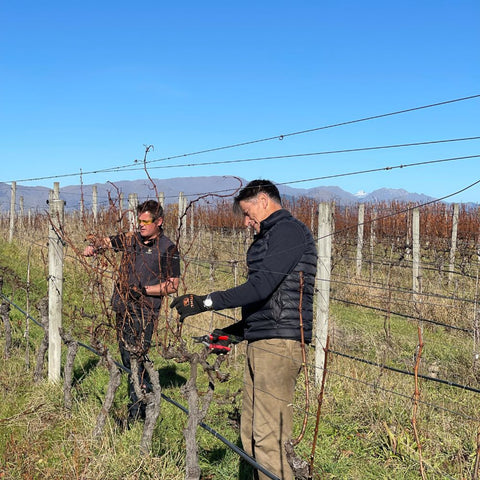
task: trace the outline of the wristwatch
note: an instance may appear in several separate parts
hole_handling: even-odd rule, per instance
[[[210,294],[209,293],[203,301],[203,305],[207,310],[211,310],[213,307],[213,302],[210,296]]]

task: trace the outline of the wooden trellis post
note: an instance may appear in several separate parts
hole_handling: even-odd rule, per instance
[[[163,207],[161,208],[165,208],[165,196],[164,192],[159,192],[158,195],[158,203]]]
[[[14,232],[15,214],[16,190],[16,182],[12,180],[11,191],[10,216],[9,233],[9,242],[13,241]]]
[[[122,192],[120,192],[119,197],[119,217],[121,218],[123,217],[124,203],[124,193]]]
[[[82,193],[80,197],[80,201],[79,205],[80,211],[80,218],[83,219],[85,214],[85,203],[83,193]]]
[[[92,210],[94,222],[96,225],[98,218],[98,193],[97,186],[93,184],[92,189]]]
[[[413,262],[412,264],[413,268],[412,289],[414,294],[414,298],[416,301],[416,294],[419,293],[420,287],[420,215],[418,207],[415,207],[412,212],[412,253]]]
[[[324,202],[319,204],[318,221],[318,250],[317,273],[317,304],[316,317],[315,340],[315,381],[318,386],[322,380],[325,357],[324,350],[327,341],[328,331],[329,303],[331,266],[331,255],[333,228],[332,204]]]
[[[376,236],[375,228],[376,224],[376,212],[373,205],[371,209],[370,230],[370,266],[369,281],[372,282],[373,280],[374,253],[375,252]]]
[[[128,218],[129,230],[133,232],[136,228],[137,224],[136,214],[136,210],[138,205],[138,198],[137,194],[133,193],[132,193],[128,195]]]
[[[365,210],[365,206],[362,202],[358,207],[358,213],[357,236],[357,240],[356,263],[356,275],[361,277],[362,261],[362,256],[364,241],[364,226]]]
[[[450,265],[449,266],[449,283],[451,283],[453,279],[453,276],[455,268],[455,260],[457,245],[457,238],[459,215],[459,206],[456,202],[453,206],[452,228],[451,237],[451,244],[449,260]]]
[[[181,238],[185,239],[186,237],[187,226],[186,209],[187,202],[183,192],[179,192],[178,205],[178,227]]]
[[[61,345],[60,328],[62,328],[63,270],[64,249],[63,245],[63,241],[59,234],[63,228],[64,214],[64,202],[59,197],[59,185],[57,181],[54,184],[54,190],[50,192],[49,209],[51,222],[49,232],[49,255],[48,298],[49,326],[48,372],[48,377],[50,381],[57,381],[60,379],[61,355]]]
[[[24,197],[22,196],[20,196],[19,201],[19,226],[23,228],[24,228]]]

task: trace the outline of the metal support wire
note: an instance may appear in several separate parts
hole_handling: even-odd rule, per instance
[[[329,350],[330,353],[353,360],[383,369],[407,375],[414,376],[415,373],[375,362],[360,358],[344,353],[333,350]],[[418,374],[418,378],[420,378],[431,381],[458,388],[476,393],[480,393],[480,389],[479,389],[465,385],[458,384],[454,382],[425,375]]]

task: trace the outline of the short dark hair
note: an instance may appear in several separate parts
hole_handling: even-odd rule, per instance
[[[281,200],[279,191],[277,187],[269,180],[258,179],[250,182],[243,188],[242,188],[238,194],[234,199],[234,204],[233,206],[234,212],[240,212],[239,203],[241,201],[248,200],[255,197],[260,193],[265,193],[273,200],[277,203],[281,205]]]
[[[163,208],[157,201],[151,200],[147,200],[137,206],[137,215],[141,215],[143,213],[148,212],[152,215],[152,219],[155,220],[161,217],[163,217],[164,213]]]

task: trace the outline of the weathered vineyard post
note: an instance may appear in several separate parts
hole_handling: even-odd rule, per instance
[[[137,194],[133,193],[132,193],[128,195],[128,217],[129,231],[135,231],[137,222],[136,217],[136,210],[138,203],[138,198]]]
[[[15,213],[16,191],[16,182],[12,180],[11,191],[10,213],[9,235],[9,242],[11,243],[13,240],[14,233]]]
[[[422,284],[420,260],[421,257],[420,252],[420,216],[419,207],[414,207],[412,214],[412,263],[413,269],[412,282],[413,306],[418,314],[419,306],[419,293],[421,293],[422,288]],[[419,328],[421,333],[423,333],[423,323],[420,321]]]
[[[18,226],[23,230],[24,226],[25,228],[24,221],[24,198],[25,197],[21,196],[19,198],[19,218],[18,216],[19,223],[18,221],[19,225]]]
[[[474,372],[477,370],[480,357],[480,352],[479,354],[478,348],[480,336],[479,321],[479,315],[480,315],[478,307],[479,293],[479,281],[480,259],[480,245],[477,245],[477,271],[475,285],[475,290],[473,310],[473,366]],[[479,434],[480,436],[480,429]]]
[[[449,283],[452,283],[453,277],[455,266],[455,260],[457,245],[457,238],[459,215],[459,203],[454,203],[453,206],[452,230],[451,233],[451,244],[449,260]]]
[[[82,191],[80,198],[79,208],[80,210],[80,218],[83,219],[85,215],[85,205],[83,192]]]
[[[187,205],[187,201],[185,196],[183,192],[179,192],[178,205],[178,230],[181,238],[186,239],[187,224],[186,211]]]
[[[195,205],[193,202],[190,206],[189,210],[190,222],[190,238],[192,242],[195,237]]]
[[[412,288],[415,299],[417,293],[419,293],[420,285],[420,216],[418,206],[412,210],[412,243],[413,269]]]
[[[361,276],[362,264],[362,256],[364,241],[364,230],[365,208],[365,204],[361,203],[358,207],[358,212],[357,235],[357,239],[356,262],[356,274],[359,278]]]
[[[315,341],[315,383],[320,386],[322,379],[325,357],[324,349],[326,345],[328,332],[329,301],[330,291],[331,257],[333,226],[332,204],[325,202],[319,203],[318,222],[318,250],[317,273],[317,303],[316,318]]]
[[[92,209],[94,224],[97,224],[98,218],[98,193],[97,186],[93,184],[92,189]]]
[[[161,208],[165,208],[165,196],[164,192],[159,192],[158,195],[158,203],[163,207]]]
[[[376,212],[374,207],[372,205],[371,209],[370,230],[370,262],[369,281],[372,282],[373,280],[373,272],[374,258],[376,239],[376,234],[375,230],[376,222]]]
[[[49,260],[48,295],[49,327],[48,373],[49,381],[56,381],[60,379],[61,359],[61,344],[60,329],[62,325],[63,276],[63,266],[64,252],[63,241],[60,235],[63,227],[64,219],[64,202],[59,197],[59,182],[54,182],[54,191],[50,191],[49,210],[50,219],[48,256]]]

